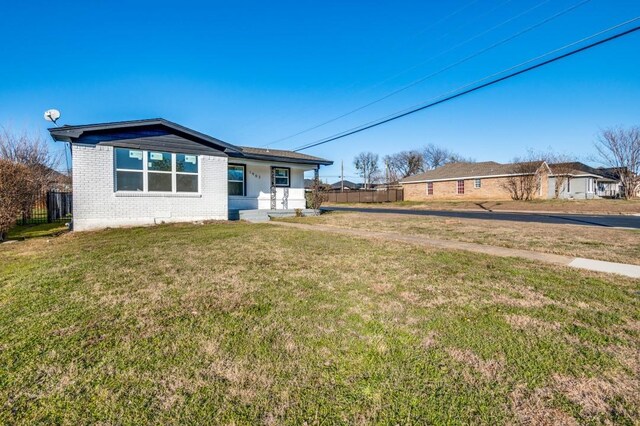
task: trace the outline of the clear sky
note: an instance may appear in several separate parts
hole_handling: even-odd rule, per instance
[[[63,125],[158,117],[163,117],[234,144],[260,146],[336,117],[483,49],[580,2],[574,0],[337,1],[129,1],[32,1],[5,1],[1,8],[0,124],[17,129],[45,130],[44,109],[61,109]],[[335,161],[336,165],[322,169],[321,176],[335,182],[343,159],[347,178],[354,180],[353,156],[367,149],[381,155],[434,143],[479,160],[506,162],[530,149],[544,150],[551,147],[586,159],[593,151],[593,140],[603,126],[640,124],[640,32],[632,35],[485,90],[381,127],[306,151]],[[639,0],[591,0],[558,18],[401,93],[330,124],[276,144],[272,148],[291,149],[413,105],[626,20],[640,15]]]

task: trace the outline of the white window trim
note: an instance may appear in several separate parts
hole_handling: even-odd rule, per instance
[[[168,171],[148,170],[148,152],[158,152],[167,153],[169,152],[158,150],[143,150],[120,147],[114,147],[113,156],[114,178],[114,194],[122,196],[137,194],[146,194],[149,196],[164,196],[168,195],[187,196],[200,196],[202,190],[201,183],[201,156],[193,154],[197,157],[197,173],[187,172],[177,172],[177,154],[192,155],[183,153],[170,153],[171,159],[172,170]],[[141,151],[143,158],[143,166],[142,170],[125,169],[117,167],[117,158],[116,149],[126,149],[132,151]],[[117,172],[119,171],[143,173],[143,191],[138,191],[118,190],[117,179]],[[148,173],[163,173],[172,175],[172,191],[148,191]],[[177,191],[177,174],[192,175],[197,176],[198,186],[198,192],[193,192]]]
[[[480,178],[476,178],[475,180],[474,178],[474,189],[480,189],[481,187],[481,180]]]
[[[228,164],[227,171],[227,187],[229,182],[242,183],[242,190],[243,194],[241,195],[229,195],[229,197],[233,197],[242,198],[246,197],[246,178],[247,166],[243,164]],[[228,172],[230,167],[241,167],[243,170],[243,180],[230,180],[228,177]]]
[[[274,172],[274,185],[277,187],[290,187],[290,183],[291,183],[290,179],[291,175],[291,169],[287,167],[277,167],[273,166]],[[277,170],[286,170],[287,172],[287,177],[286,175],[287,183],[285,184],[277,184],[277,179],[284,179],[284,177],[282,176],[277,176],[276,173]]]

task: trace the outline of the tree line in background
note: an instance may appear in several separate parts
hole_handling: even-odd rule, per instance
[[[449,163],[476,161],[444,148],[430,144],[419,150],[408,150],[384,156],[381,164],[379,155],[372,152],[362,152],[355,157],[353,163],[358,173],[363,178],[365,190],[373,184],[383,182],[390,184],[396,184],[403,178],[437,168]],[[589,159],[610,169],[622,184],[623,198],[633,198],[640,190],[640,126],[627,128],[615,127],[602,130],[596,139],[595,146],[597,155]],[[573,155],[551,152],[538,152],[530,151],[526,156],[512,159],[514,176],[507,178],[503,186],[511,195],[514,200],[531,200],[540,188],[539,174],[542,161],[549,165],[553,164],[554,184],[554,196],[558,198],[578,159]]]
[[[459,154],[442,147],[431,144],[425,146],[422,150],[414,150],[402,151],[394,154],[383,156],[381,165],[380,159],[378,154],[371,152],[362,152],[355,157],[353,163],[360,176],[363,178],[365,188],[369,188],[372,184],[383,182],[392,184],[396,184],[402,179],[406,177],[439,167],[448,163],[461,162],[474,162],[475,160],[463,157]]]
[[[31,135],[26,132],[20,133],[15,133],[3,128],[0,131],[0,241],[4,240],[7,232],[16,222],[21,215],[30,213],[38,196],[56,179],[56,171],[60,158],[49,150],[48,145],[44,139],[37,135]]]

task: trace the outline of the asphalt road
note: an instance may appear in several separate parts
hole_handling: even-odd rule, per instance
[[[336,207],[323,207],[322,210],[327,211],[345,211],[367,213],[380,213],[446,217],[470,219],[499,220],[556,224],[565,224],[584,225],[598,227],[616,227],[640,229],[640,216],[620,215],[591,215],[536,213],[524,213],[477,211],[452,211],[430,210],[421,210],[374,208]]]

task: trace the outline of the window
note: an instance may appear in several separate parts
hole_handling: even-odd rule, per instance
[[[427,185],[427,195],[433,195],[433,182],[428,182]]]
[[[199,178],[198,155],[174,154],[166,152],[134,150],[123,148],[115,148],[116,191],[136,191],[181,193],[186,192],[198,193]]]
[[[147,152],[148,168],[148,192],[173,192],[172,163],[172,154],[164,152],[153,152]]]
[[[464,180],[458,180],[457,183],[457,194],[462,195],[464,194]]]
[[[274,177],[275,181],[274,183],[276,187],[290,187],[290,168],[273,168]]]
[[[231,163],[228,167],[228,195],[237,196],[245,196],[245,165],[231,165]]]
[[[481,179],[475,179],[474,182],[474,188],[477,189],[481,188]]]
[[[176,154],[176,182],[177,192],[198,192],[198,158],[196,155]]]
[[[570,182],[571,184],[571,180],[568,176],[567,179],[566,185],[567,193],[569,193],[571,192],[571,187]]]
[[[144,191],[143,179],[144,175],[143,166],[143,151],[116,148],[116,156],[115,160],[116,168],[116,191]]]

